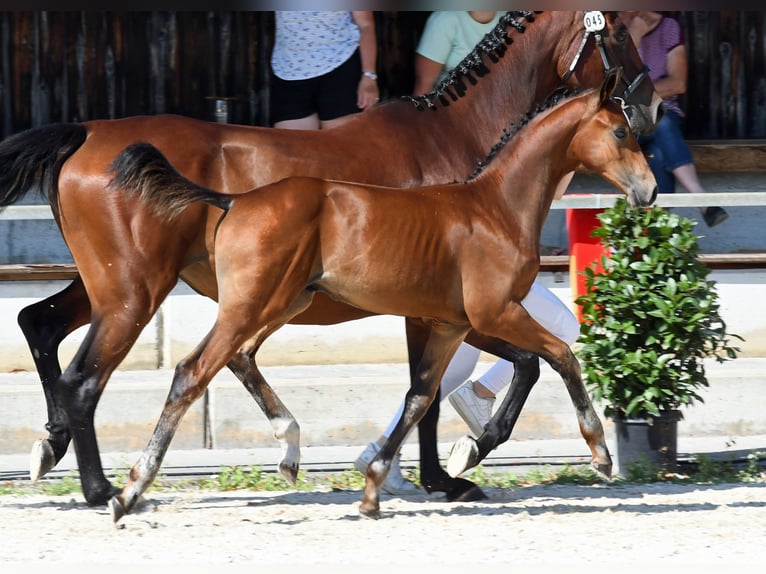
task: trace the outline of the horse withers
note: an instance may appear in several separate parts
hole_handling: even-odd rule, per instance
[[[178,364],[166,403],[146,450],[130,471],[130,479],[110,503],[115,522],[130,510],[155,477],[175,431],[188,407],[202,395],[212,377],[238,353],[247,353],[252,359],[267,337],[308,307],[317,292],[372,313],[421,317],[430,325],[429,335],[406,397],[404,412],[391,435],[367,469],[361,513],[373,517],[379,514],[380,489],[393,457],[415,423],[423,417],[436,395],[441,377],[457,347],[472,328],[541,356],[562,376],[575,407],[580,430],[591,450],[593,468],[610,476],[612,465],[602,426],[582,382],[579,365],[569,346],[532,319],[521,304],[539,269],[540,232],[559,183],[570,171],[582,169],[594,172],[620,189],[633,205],[650,205],[657,195],[656,181],[618,105],[610,98],[620,73],[611,73],[600,90],[585,91],[537,113],[526,124],[506,132],[483,169],[467,183],[431,186],[404,190],[296,176],[241,195],[225,195],[203,188],[180,176],[156,148],[147,143],[128,147],[113,163],[115,193],[137,194],[158,216],[171,220],[203,201],[224,211],[217,222],[214,250],[220,297],[215,325],[195,350]]]
[[[622,68],[624,80],[616,90],[635,126],[650,129],[657,120],[660,100],[624,25],[610,12],[601,20],[583,12],[555,11],[547,12],[509,12],[432,93],[383,103],[335,129],[305,132],[206,122],[182,116],[160,115],[43,126],[14,135],[0,143],[0,206],[18,202],[39,180],[80,275],[62,291],[21,310],[19,323],[33,355],[46,398],[48,436],[36,442],[29,460],[32,479],[43,476],[61,460],[74,438],[83,494],[88,504],[105,504],[117,490],[103,474],[93,417],[108,380],[180,277],[201,295],[218,300],[212,245],[219,211],[205,204],[188,209],[171,221],[162,220],[136,198],[107,193],[109,165],[118,153],[134,142],[146,141],[161,150],[181,174],[199,184],[235,195],[289,176],[302,175],[405,188],[464,180],[500,136],[500,128],[545,99],[559,85],[599,87],[608,68]],[[288,480],[294,481],[299,467],[299,425],[247,355],[239,354],[228,364],[268,417],[284,454],[278,468]],[[421,481],[428,492],[441,491],[457,501],[472,495],[471,481],[453,479],[440,467],[436,445],[437,402],[420,423]],[[515,362],[518,370],[509,390],[516,417],[539,373],[538,359],[472,329],[465,339],[476,347]],[[302,324],[333,324],[373,314],[319,294],[314,297],[310,307],[290,321]],[[418,318],[405,319],[411,374],[419,362],[430,327]],[[88,322],[91,326],[63,374],[58,356],[59,345],[67,335]]]

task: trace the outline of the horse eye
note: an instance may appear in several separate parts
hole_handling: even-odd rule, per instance
[[[617,139],[621,140],[625,139],[628,133],[626,128],[622,127],[621,127],[614,130],[614,134]]]
[[[616,41],[620,44],[624,44],[626,40],[627,36],[627,32],[625,28],[622,28],[616,32],[615,37]]]

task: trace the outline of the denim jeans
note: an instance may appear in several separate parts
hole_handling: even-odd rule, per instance
[[[675,193],[676,181],[672,171],[681,166],[693,163],[693,159],[689,147],[684,139],[681,127],[682,118],[674,111],[666,110],[652,135],[638,136],[639,143],[647,154],[647,159],[657,181],[659,193]]]

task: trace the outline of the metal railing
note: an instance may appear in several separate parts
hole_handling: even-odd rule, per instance
[[[743,206],[766,206],[766,192],[709,192],[702,194],[679,193],[659,195],[655,204],[664,207]],[[73,280],[77,275],[76,266],[72,264],[9,264],[0,266],[0,281],[59,280]],[[700,260],[713,269],[759,269],[766,268],[766,252],[755,252],[751,253],[700,253]],[[610,207],[623,195],[611,193],[596,193],[582,194],[572,193],[553,201],[551,208],[555,210],[566,209],[601,209]],[[0,211],[0,220],[36,220],[53,219],[49,205],[21,205],[7,207]],[[569,255],[564,255],[541,256],[541,271],[567,271],[569,267]]]

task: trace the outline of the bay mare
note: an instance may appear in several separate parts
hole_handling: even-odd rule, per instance
[[[255,354],[267,337],[311,305],[317,292],[373,313],[420,317],[430,328],[399,422],[367,469],[361,514],[377,517],[381,489],[392,460],[405,438],[434,402],[442,375],[455,351],[471,328],[541,356],[562,376],[573,403],[581,432],[592,452],[591,466],[609,477],[612,465],[602,426],[582,382],[578,362],[569,346],[535,321],[521,304],[539,270],[539,244],[542,227],[561,179],[576,168],[594,172],[620,189],[633,205],[650,205],[658,193],[655,179],[619,106],[611,98],[618,74],[609,74],[601,90],[592,89],[539,113],[513,137],[510,130],[491,155],[487,167],[467,183],[429,186],[405,190],[295,176],[240,195],[223,195],[196,185],[178,174],[156,148],[147,143],[130,146],[114,161],[114,189],[140,197],[161,218],[172,221],[200,201],[225,210],[217,225],[214,249],[220,300],[215,324],[199,345],[178,364],[165,406],[146,450],[132,468],[124,489],[110,501],[114,521],[130,511],[155,477],[176,430],[189,406],[202,395],[212,377],[238,354],[245,353],[255,362]]]
[[[239,193],[291,175],[336,178],[399,187],[463,180],[499,138],[501,127],[542,100],[565,79],[568,86],[599,86],[608,67],[621,66],[627,79],[621,89],[627,112],[637,127],[652,127],[658,119],[659,99],[624,26],[608,13],[603,31],[586,32],[582,12],[510,12],[433,94],[383,103],[335,130],[304,132],[211,123],[173,115],[90,121],[79,124],[57,124],[31,129],[0,142],[0,205],[9,205],[22,198],[39,181],[77,266],[79,277],[60,292],[19,312],[19,323],[31,349],[46,397],[48,437],[35,443],[30,459],[31,478],[43,476],[63,457],[73,437],[84,497],[91,504],[104,504],[117,489],[103,475],[93,416],[106,383],[180,276],[200,294],[219,299],[213,267],[213,238],[219,210],[201,204],[164,223],[135,198],[105,192],[111,160],[129,144],[146,140],[161,150],[183,175],[200,184],[229,193]],[[233,356],[228,364],[266,414],[285,453],[279,468],[290,481],[297,475],[299,460],[299,426],[245,353]],[[451,500],[471,495],[471,482],[452,478],[440,467],[436,451],[437,402],[418,427],[422,447],[421,480],[428,491],[444,491]],[[465,340],[486,351],[517,362],[517,376],[510,391],[519,410],[538,375],[537,359],[472,330]],[[333,324],[372,314],[319,295],[293,323]],[[411,374],[422,353],[430,326],[416,319],[406,319]],[[70,333],[87,322],[91,325],[75,356],[63,374],[58,357],[59,343]]]

